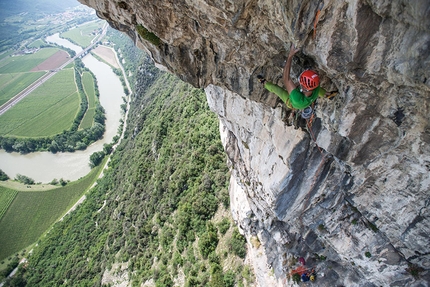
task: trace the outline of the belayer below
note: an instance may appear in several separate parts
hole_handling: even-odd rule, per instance
[[[286,90],[273,83],[267,81],[263,76],[259,75],[257,77],[267,90],[274,93],[285,103],[288,108],[301,110],[308,107],[319,97],[329,97],[333,94],[325,92],[327,91],[319,86],[319,76],[314,70],[306,70],[302,72],[299,78],[299,85],[296,85],[292,80],[290,76],[290,71],[293,57],[299,50],[292,44],[288,57],[283,70],[283,80]]]

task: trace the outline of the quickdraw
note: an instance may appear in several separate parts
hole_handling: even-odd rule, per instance
[[[322,2],[319,6],[318,10],[317,10],[315,18],[313,28],[314,26],[313,33],[313,40],[315,40],[316,36],[316,28],[319,21],[320,14],[322,9],[323,9],[324,5],[324,2]]]

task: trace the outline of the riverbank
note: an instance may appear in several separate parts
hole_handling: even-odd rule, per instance
[[[104,150],[102,145],[111,143],[114,137],[123,133],[118,133],[120,122],[123,118],[120,107],[126,97],[123,87],[119,78],[113,71],[111,67],[105,63],[99,61],[88,53],[83,59],[83,63],[92,71],[96,78],[98,84],[100,95],[100,103],[104,107],[106,114],[106,131],[102,139],[91,145],[85,151],[76,151],[72,153],[59,153],[53,154],[49,152],[38,152],[29,154],[9,153],[0,149],[0,167],[10,178],[14,178],[19,174],[27,176],[38,182],[46,183],[51,182],[54,178],[74,181],[88,174],[90,170],[89,163],[89,159],[92,153]],[[82,48],[75,45],[62,38],[56,37],[50,37],[51,43],[57,39],[61,39],[61,45],[76,51]],[[129,86],[125,73],[122,68],[121,64],[117,61],[123,72],[128,88]]]

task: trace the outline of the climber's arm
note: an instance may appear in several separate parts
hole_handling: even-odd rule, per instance
[[[327,94],[329,94],[324,88],[320,87],[318,93],[318,97],[326,97]]]
[[[292,92],[297,86],[292,80],[290,76],[290,72],[293,56],[300,50],[295,48],[294,44],[292,44],[291,47],[285,66],[284,65],[283,78],[284,84],[289,94],[291,94],[291,90]]]

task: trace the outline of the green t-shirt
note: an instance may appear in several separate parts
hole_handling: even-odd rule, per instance
[[[318,97],[319,96],[323,96],[326,92],[324,89],[318,86],[314,91],[313,89],[312,95],[308,97],[307,97],[301,92],[300,91],[300,87],[298,87],[291,92],[290,97],[290,101],[293,107],[300,110],[305,108],[311,105]]]

